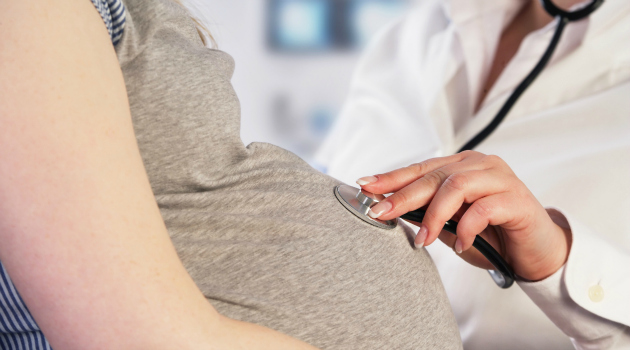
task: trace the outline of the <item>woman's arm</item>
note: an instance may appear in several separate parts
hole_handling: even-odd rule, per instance
[[[279,333],[258,326],[230,320],[219,315],[205,299],[183,267],[171,243],[150,187],[134,136],[124,82],[113,48],[101,19],[89,1],[0,0],[0,243],[0,258],[36,320],[53,347],[59,349],[179,349],[220,348],[239,349],[288,348],[295,349],[311,347]]]

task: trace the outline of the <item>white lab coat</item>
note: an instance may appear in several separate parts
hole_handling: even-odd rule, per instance
[[[555,275],[543,281],[502,290],[495,286],[485,271],[474,268],[457,258],[450,249],[439,243],[428,247],[439,270],[457,319],[466,349],[571,349],[571,343],[558,328],[571,337],[574,345],[585,349],[630,348],[630,159],[630,0],[608,0],[589,19],[569,24],[549,65],[517,103],[497,131],[475,149],[481,152],[498,155],[504,159],[544,206],[556,208],[566,217],[575,238],[567,265]],[[371,43],[357,68],[346,104],[330,135],[317,155],[317,160],[333,176],[349,183],[363,176],[381,173],[429,158],[451,154],[488,124],[513,89],[537,62],[555,29],[555,22],[527,36],[516,54],[488,94],[479,111],[474,115],[474,106],[490,67],[501,32],[524,3],[518,0],[425,0],[411,13],[385,30]]]

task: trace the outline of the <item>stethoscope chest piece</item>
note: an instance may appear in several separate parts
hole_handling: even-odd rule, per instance
[[[391,220],[384,220],[374,219],[367,215],[370,208],[385,198],[384,196],[370,193],[348,185],[339,185],[334,188],[334,195],[344,207],[360,219],[374,226],[385,229],[394,229],[397,225],[397,219]]]

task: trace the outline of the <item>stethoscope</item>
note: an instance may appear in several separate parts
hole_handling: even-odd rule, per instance
[[[553,17],[558,19],[557,27],[549,44],[543,55],[532,70],[515,89],[493,119],[485,128],[458,150],[460,152],[473,149],[488,137],[497,128],[526,89],[530,86],[547,64],[556,48],[566,24],[586,18],[602,5],[605,0],[594,0],[587,5],[575,11],[570,12],[560,9],[550,0],[541,0],[544,9]],[[348,185],[340,185],[335,187],[334,194],[343,206],[362,220],[374,226],[386,229],[394,229],[397,225],[398,219],[385,221],[371,218],[368,214],[369,209],[374,205],[386,197],[380,195],[376,195]],[[495,249],[485,240],[478,235],[474,241],[473,245],[497,269],[488,271],[495,283],[502,288],[509,288],[517,280],[525,280],[516,275],[511,267]],[[425,210],[418,209],[399,216],[403,219],[418,222],[422,222],[425,214]],[[456,235],[457,222],[450,220],[445,225],[443,229]]]

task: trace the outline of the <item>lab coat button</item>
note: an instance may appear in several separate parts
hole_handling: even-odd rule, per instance
[[[596,303],[602,301],[604,297],[604,292],[603,288],[599,285],[594,285],[589,288],[589,297],[591,301]]]

